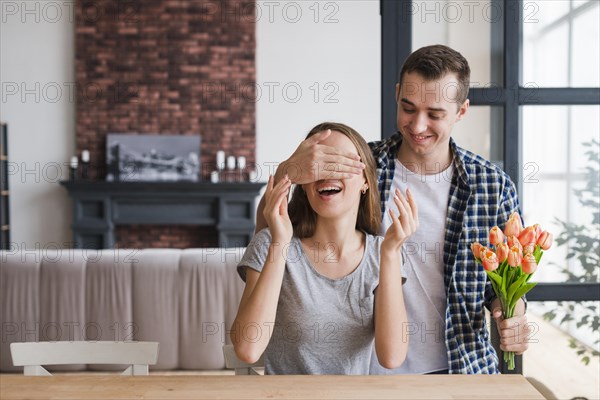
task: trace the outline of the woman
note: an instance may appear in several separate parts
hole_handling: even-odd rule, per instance
[[[407,321],[402,292],[401,247],[406,238],[415,231],[418,224],[417,209],[408,190],[406,199],[398,190],[395,201],[401,216],[389,211],[393,222],[384,238],[375,236],[379,230],[381,218],[374,159],[364,139],[350,127],[336,123],[324,123],[313,128],[307,137],[325,131],[329,134],[321,143],[358,155],[366,166],[363,174],[342,180],[323,180],[295,187],[289,207],[287,199],[291,184],[287,176],[275,185],[270,177],[265,196],[266,204],[264,212],[269,227],[255,234],[238,266],[238,271],[246,284],[230,336],[238,358],[249,363],[255,363],[265,350],[265,374],[368,374],[373,341],[379,362],[386,368],[396,368],[404,361],[409,340],[402,330]]]

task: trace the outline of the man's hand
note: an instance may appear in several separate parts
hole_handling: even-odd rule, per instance
[[[496,322],[500,338],[500,346],[501,350],[507,352],[511,351],[519,355],[528,349],[529,337],[531,331],[528,325],[525,313],[524,301],[520,299],[515,308],[515,315],[511,318],[505,320],[502,316],[502,308],[499,300],[495,299],[492,303],[492,316]]]
[[[325,179],[347,179],[362,173],[365,166],[360,160],[358,155],[340,150],[334,147],[321,144],[321,142],[331,135],[331,130],[327,130],[318,133],[303,141],[289,158],[280,164],[275,175],[275,183],[279,182],[285,175],[289,176],[293,184],[302,184],[314,182]]]

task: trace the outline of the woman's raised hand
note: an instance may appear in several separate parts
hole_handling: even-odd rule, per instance
[[[396,188],[394,199],[399,215],[397,216],[393,209],[387,210],[392,220],[392,225],[388,228],[381,246],[382,250],[396,251],[400,251],[402,245],[410,235],[414,233],[419,226],[418,213],[418,208],[408,188],[406,192],[406,197],[402,194],[400,190]]]
[[[270,176],[265,194],[265,207],[263,213],[269,227],[272,237],[273,242],[288,243],[293,235],[293,229],[291,221],[288,214],[288,194],[292,183],[287,175],[276,184],[274,184],[274,177]]]

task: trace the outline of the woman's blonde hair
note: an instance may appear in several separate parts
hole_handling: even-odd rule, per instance
[[[375,235],[379,234],[382,217],[380,205],[375,162],[368,144],[360,134],[350,127],[341,123],[325,122],[316,126],[308,133],[307,138],[325,130],[337,131],[349,138],[355,146],[362,161],[366,167],[363,172],[368,188],[367,192],[361,195],[356,224],[356,229]],[[294,190],[289,205],[289,215],[292,223],[295,237],[303,238],[313,236],[316,228],[317,215],[310,205],[306,193],[299,184]]]

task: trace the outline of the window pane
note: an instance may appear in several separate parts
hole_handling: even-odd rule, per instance
[[[584,324],[577,328],[577,323],[587,315],[592,316],[587,320],[592,321],[600,306],[600,302],[584,302],[580,303],[568,302],[559,303],[553,302],[529,302],[528,307],[528,321],[533,329],[533,336],[528,349],[523,356],[523,374],[528,378],[532,378],[544,385],[554,396],[549,398],[568,399],[579,398],[596,399],[600,398],[600,364],[597,357],[590,357],[589,365],[585,365],[581,360],[582,356],[577,355],[577,351],[582,349],[590,350],[600,350],[595,342],[599,338],[597,330],[592,329],[589,323]],[[557,316],[550,322],[543,319],[543,315],[552,310]],[[559,321],[564,317],[566,311],[574,320],[558,325]],[[570,342],[573,338],[578,340],[575,350],[570,347]],[[586,307],[596,307],[591,309]]]
[[[580,173],[588,163],[587,158],[583,156],[589,147],[582,146],[584,142],[589,142],[594,138],[598,139],[600,132],[600,106],[578,106],[576,107],[570,107],[571,117],[570,127],[571,143],[570,149],[571,153],[570,161],[572,170]]]
[[[600,68],[600,33],[598,21],[600,20],[600,3],[596,0],[580,1],[564,0],[524,2],[523,15],[523,84],[532,83],[540,87],[597,87],[600,83],[600,78],[598,72]]]
[[[503,84],[496,77],[500,74],[493,70],[492,62],[491,35],[492,29],[501,29],[501,19],[502,11],[498,5],[490,0],[477,1],[427,0],[427,1],[412,1],[412,46],[414,50],[427,45],[440,44],[448,45],[461,53],[469,62],[471,69],[471,77],[472,87],[488,87],[492,82],[496,86]],[[501,61],[495,61],[494,65],[501,65]]]
[[[502,108],[489,106],[471,106],[463,119],[455,124],[452,136],[459,146],[475,153],[489,160],[500,163],[502,159],[502,142],[501,138],[502,126]]]
[[[562,106],[538,106],[536,107],[525,107],[522,114],[523,120],[522,126],[523,136],[523,164],[535,163],[535,167],[542,173],[546,174],[564,172],[566,169],[567,155],[564,150],[567,149],[568,133],[568,107]],[[541,144],[541,140],[543,140],[543,151],[538,150]]]
[[[574,18],[573,31],[573,66],[571,74],[572,86],[579,87],[596,87],[600,86],[600,75],[599,71],[600,59],[600,47],[599,43],[600,31],[600,7],[598,2],[594,1],[595,7]]]
[[[597,193],[599,184],[597,174],[585,174],[585,168],[599,169],[598,155],[600,149],[597,143],[600,121],[600,106],[523,106],[523,208],[525,223],[529,225],[537,222],[544,228],[554,233],[555,237],[562,236],[566,238],[565,227],[556,220],[581,226],[580,237],[560,246],[555,244],[552,249],[545,254],[542,263],[535,276],[536,281],[552,281],[565,282],[569,277],[563,269],[581,280],[598,282],[597,260],[579,257],[588,254],[597,254],[600,238],[600,228],[593,214],[599,212]],[[588,243],[593,248],[582,252],[582,245]],[[567,259],[567,253],[573,253],[574,257]],[[595,137],[596,144],[589,145]],[[587,148],[582,145],[588,143]]]

